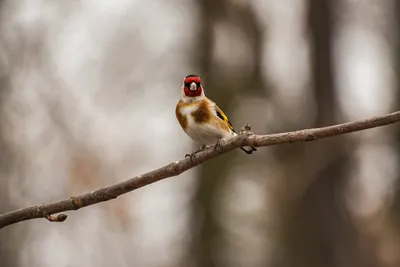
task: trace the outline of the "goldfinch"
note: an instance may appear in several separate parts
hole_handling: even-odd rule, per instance
[[[189,137],[196,142],[201,145],[200,149],[192,154],[192,155],[204,149],[208,146],[215,145],[215,148],[219,149],[219,141],[224,138],[224,139],[233,137],[237,135],[230,121],[221,109],[211,100],[205,96],[203,85],[199,76],[191,74],[184,78],[181,93],[181,98],[177,104],[176,109],[176,116],[178,121],[182,128]],[[258,151],[253,147],[246,148],[240,148],[248,154],[252,154],[253,151]]]

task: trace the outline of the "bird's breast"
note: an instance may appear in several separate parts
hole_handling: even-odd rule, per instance
[[[183,129],[184,130],[186,131],[188,128],[190,123],[191,125],[192,123],[192,113],[196,112],[198,108],[197,105],[191,104],[184,104],[180,102],[179,102],[176,108],[176,116],[178,121]]]
[[[192,103],[188,104],[182,103],[178,103],[176,111],[176,115],[179,122],[183,129],[189,137],[198,143],[203,144],[211,145],[216,143],[216,141],[224,137],[231,136],[232,133],[222,120],[213,115],[212,111],[209,107],[206,102],[201,102],[199,103]],[[222,124],[226,127],[221,127]]]

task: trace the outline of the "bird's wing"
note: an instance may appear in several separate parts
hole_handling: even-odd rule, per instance
[[[233,126],[226,115],[213,101],[209,100],[211,104],[211,106],[214,110],[215,113],[214,113],[217,117],[225,122],[231,131],[232,130],[234,133],[235,131]]]

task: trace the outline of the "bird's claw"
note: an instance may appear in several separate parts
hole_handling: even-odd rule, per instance
[[[185,155],[185,159],[188,158],[189,158],[192,163],[193,163],[193,161],[198,151],[194,151],[196,152],[193,152],[189,154],[187,154]]]
[[[222,153],[222,141],[220,138],[216,143],[214,147],[214,149],[218,151],[220,153]]]
[[[197,154],[198,153],[202,151],[208,147],[205,145],[204,145],[202,146],[197,150],[189,154],[187,154],[185,155],[185,159],[188,158],[190,158],[190,160],[192,163],[195,158]]]

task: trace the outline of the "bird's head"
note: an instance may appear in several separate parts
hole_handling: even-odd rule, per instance
[[[189,100],[190,99],[199,99],[205,97],[204,92],[204,91],[200,77],[196,75],[192,74],[187,76],[186,76],[183,81],[182,92],[182,97]]]

